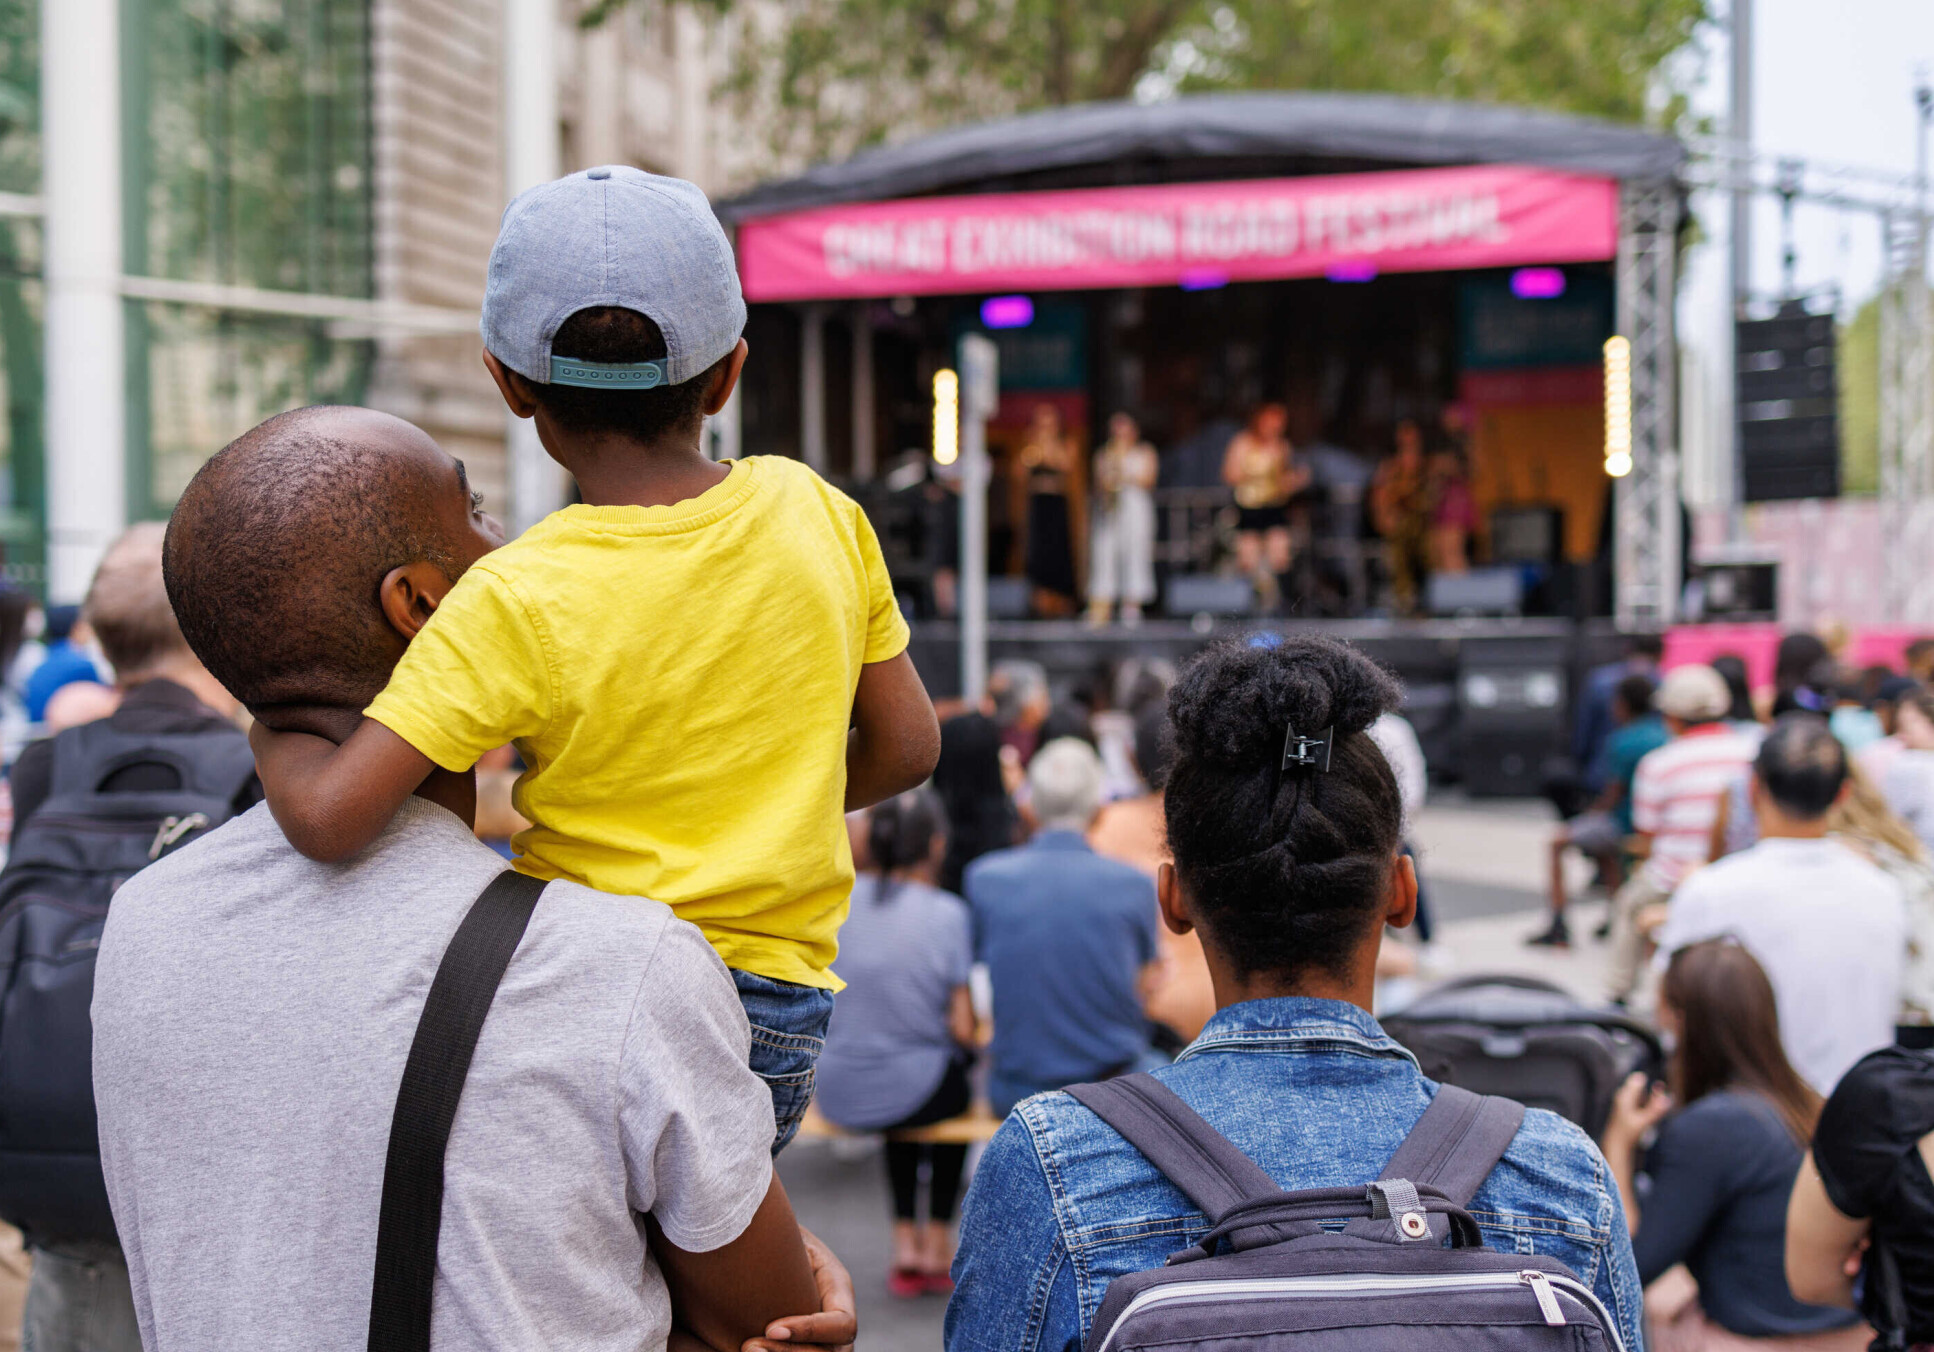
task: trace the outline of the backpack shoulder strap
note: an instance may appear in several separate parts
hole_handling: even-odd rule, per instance
[[[430,1352],[433,1283],[436,1269],[447,1143],[474,1050],[499,983],[525,931],[545,882],[506,869],[495,877],[469,909],[446,950],[431,985],[403,1070],[390,1133],[379,1213],[368,1343],[369,1352]]]
[[[1282,1189],[1262,1169],[1162,1083],[1144,1072],[1099,1083],[1071,1086],[1065,1091],[1118,1132],[1213,1221],[1241,1203],[1281,1193]]]
[[[1453,1085],[1443,1085],[1381,1174],[1380,1181],[1405,1180],[1414,1184],[1435,1187],[1459,1207],[1466,1207],[1513,1142],[1525,1114],[1524,1106],[1512,1100],[1494,1096],[1481,1096]]]

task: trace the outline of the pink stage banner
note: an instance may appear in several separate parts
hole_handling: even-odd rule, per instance
[[[1212,286],[1231,281],[1308,277],[1344,270],[1358,280],[1380,271],[1432,271],[1610,259],[1616,252],[1617,185],[1613,180],[1517,166],[1481,166],[1364,174],[897,200],[806,210],[747,221],[738,228],[738,251],[745,294],[752,301],[1166,285]]]

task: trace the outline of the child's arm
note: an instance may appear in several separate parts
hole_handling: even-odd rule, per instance
[[[857,687],[846,761],[847,779],[844,810],[849,812],[868,807],[922,784],[934,770],[940,751],[939,725],[931,701],[909,656],[903,651],[889,660],[863,665]]]
[[[323,862],[339,862],[369,846],[436,764],[380,722],[365,718],[341,745],[310,733],[275,731],[258,720],[249,733],[258,771],[273,816],[291,843],[307,857]]]

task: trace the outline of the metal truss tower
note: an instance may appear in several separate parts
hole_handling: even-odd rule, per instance
[[[1673,622],[1681,580],[1681,511],[1675,398],[1677,367],[1673,294],[1681,188],[1672,180],[1626,181],[1621,187],[1619,244],[1616,266],[1617,330],[1630,341],[1632,472],[1616,481],[1615,491],[1614,610],[1620,628],[1652,628]]]
[[[1880,328],[1879,419],[1881,502],[1887,545],[1885,556],[1886,613],[1894,624],[1934,623],[1934,392],[1928,388],[1934,377],[1934,325],[1926,276],[1926,222],[1919,210],[1882,214],[1885,268]]]

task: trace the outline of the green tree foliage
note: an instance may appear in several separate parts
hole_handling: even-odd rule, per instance
[[[1850,321],[1840,328],[1836,358],[1842,490],[1851,494],[1870,494],[1879,491],[1879,300],[1875,298],[1858,307]]]
[[[1632,121],[1644,118],[1662,65],[1706,18],[1706,0],[775,0],[689,0],[719,13],[731,31],[735,62],[729,83],[745,114],[769,130],[774,164],[816,160],[944,126],[1070,103],[1218,90],[1287,89],[1370,90],[1521,104]],[[598,0],[582,20],[592,26],[634,0]]]

